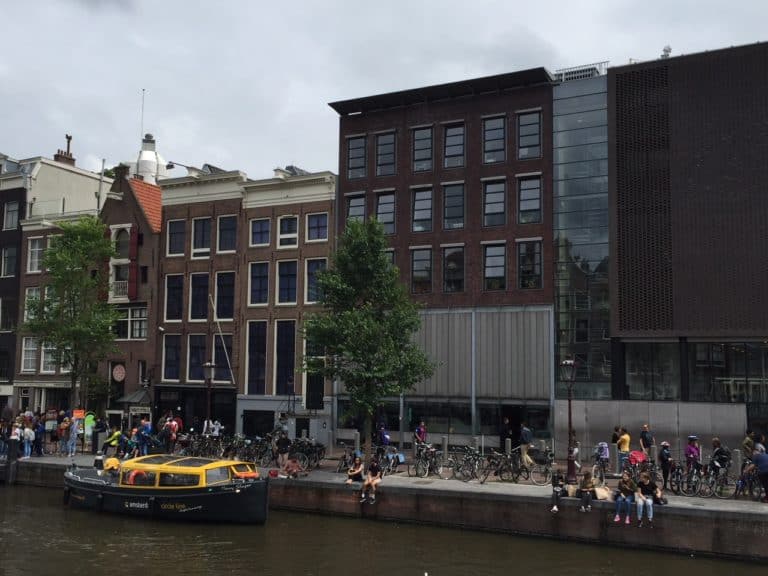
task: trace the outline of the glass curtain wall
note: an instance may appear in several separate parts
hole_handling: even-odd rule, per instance
[[[609,259],[608,230],[608,185],[607,76],[564,82],[554,88],[553,116],[555,275],[555,291],[557,332],[556,361],[558,367],[561,359],[576,358],[577,372],[573,397],[587,399],[611,399],[611,360],[610,356],[608,271]],[[556,394],[558,398],[567,398],[567,383],[559,381],[559,370],[555,370],[558,375]]]

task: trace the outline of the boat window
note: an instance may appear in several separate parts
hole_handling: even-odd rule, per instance
[[[199,483],[199,476],[195,474],[171,473],[160,473],[159,482],[159,486],[197,486]]]
[[[141,470],[129,470],[131,469],[122,471],[120,485],[137,486],[154,486],[155,484],[156,475],[154,472]]]
[[[210,485],[220,483],[229,482],[230,480],[228,467],[218,467],[206,471],[206,481],[207,485]]]
[[[251,466],[245,463],[240,463],[232,466],[235,472],[250,472],[252,471]]]

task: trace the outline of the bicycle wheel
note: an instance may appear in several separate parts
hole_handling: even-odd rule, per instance
[[[689,474],[684,477],[682,481],[680,489],[682,494],[689,497],[694,496],[698,493],[699,489],[700,481],[700,477],[696,473],[692,474]]]
[[[449,479],[455,477],[455,473],[456,463],[453,457],[450,456],[443,461],[441,469],[439,475],[441,479]]]
[[[415,474],[417,477],[424,478],[428,476],[429,470],[429,466],[428,462],[424,459],[421,458],[416,461],[415,470]]]
[[[699,483],[697,495],[704,498],[711,498],[714,494],[714,489],[716,478],[709,475],[703,477]]]
[[[714,489],[714,496],[718,498],[725,499],[733,498],[736,491],[736,480],[723,473],[723,475],[717,479]]]
[[[670,473],[669,482],[670,488],[672,492],[679,495],[681,493],[682,477],[679,471],[674,470]]]
[[[507,463],[507,464],[503,465],[499,472],[499,477],[501,481],[507,482],[511,482],[516,481],[516,476],[513,469],[511,465]]]
[[[271,452],[267,452],[261,457],[260,461],[260,465],[263,467],[269,467],[272,463],[274,460],[274,458]]]
[[[530,480],[536,485],[543,486],[548,484],[551,482],[552,474],[551,470],[549,466],[543,465],[535,465],[530,472]]]
[[[289,455],[289,459],[294,458],[297,460],[302,469],[308,469],[309,463],[309,458],[306,453],[300,452],[296,452]]]
[[[516,482],[518,481],[521,476],[524,480],[529,480],[531,476],[531,471],[526,467],[522,467],[517,470],[516,478],[513,480]]]

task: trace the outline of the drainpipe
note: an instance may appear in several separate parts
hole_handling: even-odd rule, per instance
[[[478,429],[477,422],[476,391],[476,310],[473,308],[471,316],[471,417],[472,435],[476,434]]]

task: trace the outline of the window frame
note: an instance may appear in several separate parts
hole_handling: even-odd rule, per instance
[[[491,242],[482,245],[482,290],[485,292],[502,292],[507,290],[508,286],[508,272],[507,249],[506,243],[500,242]],[[499,265],[488,266],[488,258],[498,258],[501,256],[503,260],[503,276],[488,276],[488,269],[498,269]],[[490,249],[503,249],[503,254],[488,254]],[[491,284],[499,279],[501,277],[501,285],[494,288]]]
[[[38,337],[22,337],[22,352],[20,366],[20,373],[28,374],[31,373],[35,373],[37,368],[37,358],[40,345]],[[32,368],[26,368],[24,364],[29,362]],[[32,352],[32,358],[28,358],[28,353]],[[28,341],[35,346],[27,346]]]
[[[182,322],[184,319],[184,306],[183,302],[184,294],[184,274],[165,274],[164,299],[164,322]],[[169,298],[168,281],[170,277],[181,278],[181,294],[179,310],[180,311],[179,318],[168,318],[168,306]]]
[[[482,181],[483,197],[483,228],[502,226],[507,225],[507,188],[505,179],[492,179]],[[487,202],[489,194],[498,194],[501,193],[501,203],[503,210],[500,212],[488,212],[489,206],[496,206],[500,203],[497,200],[492,203]],[[501,214],[501,222],[495,222],[488,219]],[[502,190],[489,191],[489,187],[502,185]]]
[[[464,122],[457,122],[444,125],[443,132],[444,132],[443,143],[443,168],[448,169],[463,168],[466,163],[466,127]],[[449,137],[455,137],[458,135],[453,135],[449,136],[449,131],[457,128],[461,128],[461,144],[454,144],[448,145]],[[448,154],[449,148],[456,148],[461,146],[461,154]],[[460,163],[453,163],[448,159],[460,159]]]
[[[42,295],[42,291],[40,286],[26,286],[24,292],[24,301],[23,322],[27,322],[35,319],[30,314],[29,305],[30,299],[33,298],[41,302]],[[31,296],[30,293],[35,291],[36,295]]]
[[[43,236],[36,236],[27,238],[27,261],[26,274],[41,274],[43,270],[43,255],[46,249]],[[33,249],[33,243],[39,243],[39,247]],[[32,268],[33,261],[37,263],[37,268]],[[33,253],[37,254],[33,259]]]
[[[465,182],[455,182],[453,183],[445,183],[441,185],[443,190],[443,220],[442,227],[444,231],[463,230],[465,226],[466,215],[465,190]],[[448,225],[448,220],[456,220],[456,218],[449,218],[448,213],[448,208],[454,208],[454,206],[449,206],[448,201],[449,196],[447,195],[448,189],[457,188],[461,187],[461,221],[459,226],[453,225]]]
[[[181,363],[182,359],[181,348],[181,334],[163,334],[162,355],[162,381],[167,382],[181,382],[182,368]],[[176,366],[177,376],[176,378],[168,378],[166,375],[168,366],[167,363],[167,353],[168,349],[167,342],[169,338],[175,338],[177,343],[176,350],[177,348],[177,362]]]
[[[207,362],[206,358],[207,350],[207,338],[206,334],[194,333],[187,334],[186,361],[186,367],[185,382],[205,382],[205,378],[203,365]],[[203,344],[202,351],[203,349],[200,367],[200,372],[202,379],[192,378],[193,365],[191,364],[192,360],[192,356],[191,352],[192,348],[192,338],[201,339]]]
[[[217,216],[217,240],[216,253],[219,254],[235,253],[237,250],[237,214],[225,214]],[[221,224],[223,219],[231,219],[234,223],[234,233],[233,240],[234,246],[231,248],[224,248],[223,250],[221,246],[222,242],[222,226]]]
[[[329,237],[329,215],[327,211],[325,212],[317,212],[307,213],[305,217],[305,238],[304,242],[308,244],[313,243],[318,243],[327,242]],[[310,238],[310,231],[314,229],[322,230],[322,227],[312,226],[309,220],[313,217],[322,217],[325,216],[325,237],[313,238],[315,239]]]
[[[127,312],[125,318],[119,318],[116,322],[125,322],[126,326],[126,331],[127,337],[121,338],[116,335],[115,341],[145,341],[148,337],[148,310],[146,306],[139,306],[129,307],[121,306],[116,308],[116,310]],[[135,332],[139,330],[134,326],[142,324],[144,326],[143,330],[144,336],[136,336]],[[143,316],[138,316],[137,313],[141,311],[145,312]]]
[[[432,171],[434,167],[434,130],[432,126],[411,128],[412,154],[411,152],[412,172],[425,172]],[[425,150],[429,149],[429,154],[428,167],[418,168],[418,164],[428,162],[424,159],[417,160],[416,155],[417,151]],[[417,138],[416,133],[423,131],[429,131],[429,147],[417,148],[417,142],[427,141],[427,138]]]
[[[298,302],[298,283],[299,277],[298,259],[287,259],[285,260],[280,260],[276,261],[276,281],[275,304],[277,306],[295,306]],[[281,283],[282,278],[281,269],[281,265],[293,263],[295,266],[293,293],[293,301],[281,301]]]
[[[385,235],[392,235],[396,234],[396,196],[395,191],[388,191],[377,193],[376,198],[376,220],[382,225]],[[391,217],[391,221],[384,221],[379,217],[382,215],[388,215]],[[382,206],[387,206],[391,204],[391,210],[386,212],[381,211]],[[391,197],[391,201],[384,204],[380,200],[385,197],[387,198]]]
[[[542,158],[542,110],[538,110],[520,111],[516,112],[517,140],[517,159],[521,161],[525,160],[538,159]],[[534,146],[528,145],[522,146],[522,139],[531,137],[534,134],[522,134],[523,126],[532,126],[538,124],[538,143]],[[521,150],[534,147],[538,147],[538,153],[534,155],[522,155]],[[522,118],[533,115],[537,115],[537,122],[530,122],[522,125]]]
[[[264,307],[269,305],[270,289],[269,291],[270,278],[269,280],[270,272],[270,261],[254,261],[248,263],[248,307]],[[266,296],[263,302],[252,302],[253,286],[252,284],[253,280],[253,269],[254,265],[266,265]]]
[[[14,230],[18,229],[19,224],[20,208],[20,203],[17,199],[13,201],[9,201],[4,204],[3,223],[3,230]],[[8,225],[9,214],[12,214],[15,213],[15,221],[12,226]],[[13,205],[15,205],[15,210],[12,211],[8,208]]]
[[[186,239],[186,220],[182,219],[170,219],[166,221],[166,257],[173,258],[178,257],[182,257],[185,255]],[[172,225],[178,224],[181,223],[181,252],[171,252]],[[174,233],[178,235],[178,232]]]
[[[348,222],[352,219],[361,222],[365,222],[367,215],[367,201],[366,196],[363,192],[358,194],[353,194],[346,196],[345,208],[346,214],[345,220]],[[362,214],[360,215],[350,216],[352,205],[354,201],[361,201]]]
[[[442,266],[442,285],[442,292],[452,294],[465,292],[466,284],[466,262],[465,257],[466,253],[464,245],[441,246]],[[461,278],[461,288],[457,290],[455,289],[447,289],[449,279],[447,278],[448,266],[448,253],[453,251],[460,251],[462,255]],[[455,278],[450,280],[455,282]]]
[[[299,226],[299,215],[287,215],[280,215],[277,220],[278,224],[277,229],[277,249],[294,249],[298,248],[300,231]],[[295,232],[283,234],[282,229],[282,222],[293,219],[296,224],[296,228]],[[290,240],[294,240],[294,243],[290,244],[282,244],[283,240]]]
[[[346,138],[346,165],[347,179],[350,180],[365,178],[367,177],[367,135],[355,135]],[[361,164],[352,167],[353,159],[357,161],[358,157],[362,159]],[[352,150],[357,150],[362,148],[362,155],[356,154],[353,158]],[[351,143],[362,141],[362,146],[351,147]]]
[[[187,321],[196,323],[208,321],[209,296],[210,286],[210,275],[207,271],[200,273],[189,273],[189,296]],[[195,295],[195,287],[194,278],[196,277],[204,277],[207,279],[205,295],[205,307],[206,313],[204,317],[200,318],[193,318],[192,311],[193,311]]]
[[[249,247],[266,247],[270,246],[271,242],[271,218],[268,217],[264,218],[254,218],[249,220]],[[253,243],[253,239],[254,233],[253,227],[256,222],[267,222],[267,228],[266,232],[267,238],[267,243]]]
[[[385,177],[397,175],[397,157],[396,153],[397,149],[397,138],[396,131],[389,131],[376,134],[375,137],[375,159],[376,157],[375,173],[377,177]],[[382,149],[390,144],[392,148],[391,152],[383,152]],[[386,157],[391,155],[391,162],[382,162],[382,157]],[[391,143],[382,143],[382,138],[387,138],[391,136]],[[391,172],[383,172],[381,169],[391,167]]]
[[[482,155],[483,153],[482,163],[486,165],[502,163],[506,162],[506,151],[507,129],[506,115],[502,114],[482,118]],[[488,160],[486,155],[496,153],[499,150],[488,150],[487,145],[493,142],[497,142],[500,140],[502,144],[501,149],[501,159]],[[486,123],[501,120],[501,138],[488,139],[488,133],[494,131],[499,130],[499,128],[488,128]]]
[[[235,320],[236,310],[235,302],[237,289],[236,281],[236,272],[233,270],[217,270],[215,274],[214,301],[214,321],[231,321]],[[226,274],[232,275],[232,302],[231,304],[232,312],[232,317],[223,317],[219,316],[219,277]]]
[[[216,332],[213,336],[213,345],[212,360],[215,366],[212,382],[223,383],[232,383],[232,375],[227,358],[231,360],[234,340],[232,333],[222,333]],[[221,366],[229,373],[229,378],[219,378],[218,368]],[[221,342],[223,359],[218,359],[218,342]],[[226,342],[229,337],[229,346],[227,347]]]
[[[305,260],[304,271],[304,304],[315,304],[319,301],[320,293],[319,288],[316,287],[318,299],[310,300],[310,278],[316,278],[317,270],[314,275],[310,276],[309,266],[311,262],[323,262],[324,266],[318,270],[327,270],[328,264],[328,258],[324,257],[318,258],[308,258]]]
[[[517,210],[518,216],[517,220],[518,224],[540,224],[542,221],[542,177],[539,175],[535,176],[522,176],[517,178],[518,198],[518,203]],[[536,180],[538,183],[538,195],[536,199],[530,198],[523,199],[523,182],[531,182]],[[529,209],[523,210],[522,206],[524,202],[531,202],[535,200],[538,202],[538,208],[534,210]],[[524,221],[523,216],[524,213],[534,213],[534,212],[538,214],[538,218],[535,220]],[[526,191],[534,190],[534,188],[527,188]]]
[[[201,259],[210,258],[211,252],[211,244],[212,220],[210,216],[193,218],[192,219],[191,250],[191,259]],[[196,228],[196,222],[208,221],[207,247],[199,248],[195,248],[195,245],[198,235]]]
[[[517,273],[518,279],[517,283],[518,289],[525,290],[530,290],[543,289],[543,257],[542,252],[543,248],[541,240],[526,240],[517,242]],[[523,256],[520,251],[526,246],[533,244],[535,248],[533,256],[534,260],[533,264],[534,270],[534,275],[527,274],[524,276],[522,272]],[[523,281],[529,277],[538,278],[538,286],[524,286]],[[538,265],[538,273],[536,274],[535,270]]]
[[[429,247],[410,248],[410,288],[411,294],[429,294],[433,292],[433,265],[432,248]],[[416,257],[417,253],[425,253],[425,252],[429,254],[428,263],[426,270],[428,270],[429,280],[429,288],[426,290],[416,290],[415,279],[415,265],[417,261]],[[422,258],[418,261],[426,261],[427,259]]]
[[[411,233],[429,233],[433,231],[434,191],[432,186],[424,186],[411,189]],[[427,210],[426,208],[421,208],[417,209],[417,202],[425,202],[425,198],[417,199],[418,194],[429,192],[429,219],[417,219],[416,216],[417,212],[423,212]],[[416,229],[417,222],[428,222],[428,226],[423,229],[419,230]]]
[[[11,297],[7,298],[0,297],[0,332],[11,332],[15,331],[17,322],[13,322],[17,319],[16,315],[18,312],[17,300]]]
[[[18,251],[16,246],[8,246],[1,249],[0,252],[0,277],[5,278],[15,277],[15,269],[18,264]],[[10,258],[8,255],[13,251],[13,266],[9,266]],[[7,270],[12,267],[12,270]]]
[[[54,354],[55,346],[48,345],[44,342],[40,342],[40,363],[39,374],[56,374],[58,366]],[[46,369],[46,362],[48,362],[48,369]]]

